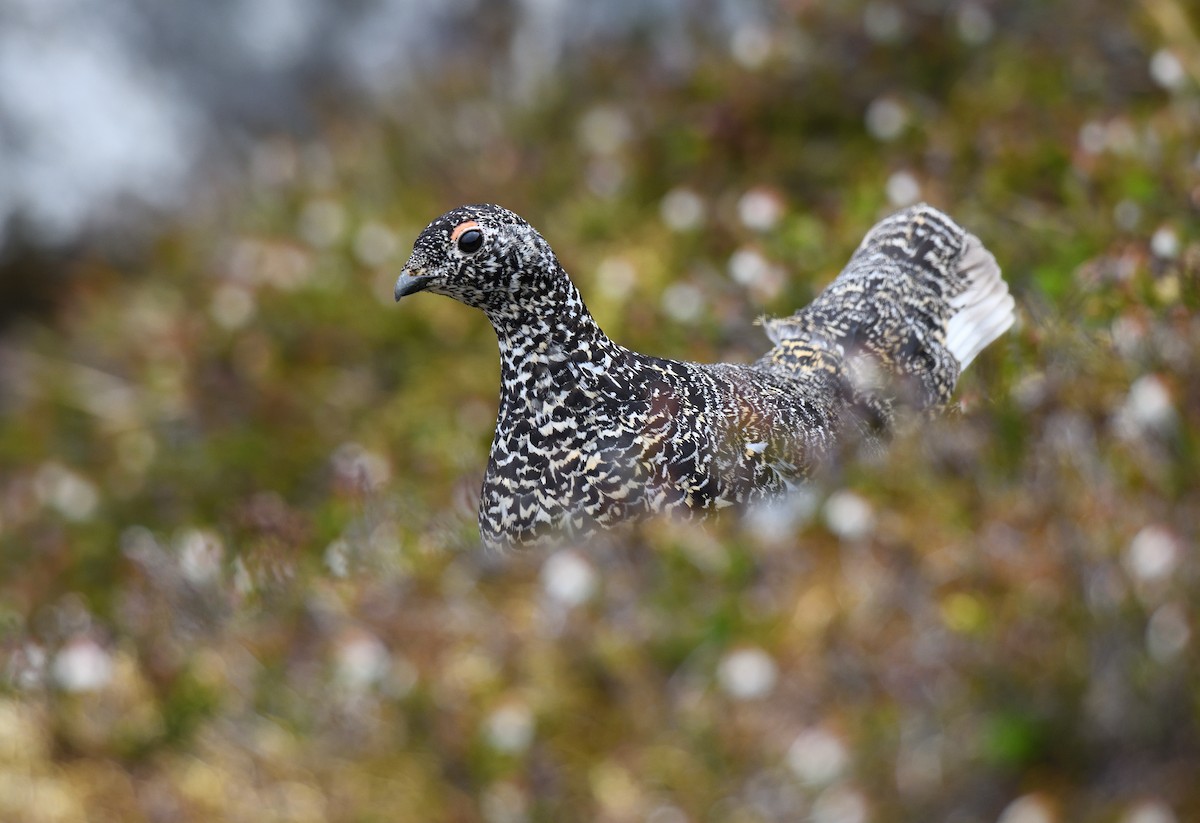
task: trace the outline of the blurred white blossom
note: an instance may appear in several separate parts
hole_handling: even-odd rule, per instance
[[[886,193],[890,203],[897,207],[905,207],[915,203],[921,198],[921,187],[919,182],[913,174],[906,170],[900,170],[889,176],[886,185]]]
[[[385,226],[376,222],[367,222],[358,229],[354,237],[353,248],[355,256],[364,264],[370,266],[381,266],[393,260],[399,248],[399,242],[393,232]]]
[[[176,538],[175,543],[180,569],[184,577],[193,584],[202,584],[212,581],[219,575],[224,555],[224,545],[219,535],[210,530],[198,529],[187,529]]]
[[[56,462],[48,462],[40,465],[35,477],[35,487],[38,497],[42,503],[54,509],[67,519],[74,521],[87,521],[93,516],[100,502],[99,491],[93,483],[82,475]]]
[[[1017,798],[1006,806],[996,823],[1056,823],[1059,819],[1052,805],[1043,796],[1035,794],[1029,794]]]
[[[735,28],[730,39],[730,51],[735,60],[744,67],[751,70],[760,68],[766,63],[772,53],[772,39],[770,31],[758,23],[745,23]]]
[[[1136,804],[1119,819],[1119,823],[1178,823],[1178,819],[1169,806],[1158,800],[1145,800]]]
[[[830,731],[822,728],[810,728],[800,733],[791,745],[787,754],[787,763],[790,768],[803,783],[816,786],[828,784],[840,777],[849,764],[849,753],[841,739]]]
[[[94,691],[103,687],[110,681],[113,671],[113,663],[111,655],[95,641],[87,637],[80,637],[71,640],[55,655],[52,672],[54,679],[60,687],[69,692],[83,692]]]
[[[1117,411],[1115,420],[1118,432],[1127,437],[1133,437],[1166,430],[1175,424],[1176,416],[1169,389],[1162,378],[1154,374],[1141,376],[1133,382],[1123,404]]]
[[[362,629],[350,629],[337,640],[336,649],[336,671],[338,682],[350,692],[360,692],[374,685],[383,678],[390,668],[391,659],[386,647],[374,634]]]
[[[344,207],[335,199],[316,199],[306,204],[301,211],[298,228],[300,235],[312,246],[320,249],[331,246],[341,238],[346,228],[347,219]]]
[[[908,125],[909,119],[908,111],[905,106],[895,99],[888,97],[881,97],[871,102],[866,112],[865,119],[867,130],[873,137],[885,142],[894,140],[900,136]]]
[[[745,192],[738,200],[737,208],[739,220],[748,228],[758,231],[767,231],[775,227],[784,213],[784,202],[778,193],[766,187],[756,187]]]
[[[855,492],[842,490],[831,494],[824,505],[824,518],[829,530],[844,540],[851,541],[860,540],[869,536],[874,529],[875,517],[871,504]]]
[[[1178,541],[1171,531],[1159,525],[1150,525],[1141,529],[1132,540],[1126,552],[1125,565],[1136,579],[1146,582],[1155,582],[1170,576],[1175,570],[1180,560],[1181,551]]]
[[[866,823],[868,816],[868,807],[866,799],[859,790],[843,786],[831,786],[823,791],[813,803],[811,815],[812,823]]]
[[[597,585],[597,576],[590,562],[579,552],[570,549],[558,551],[547,558],[542,568],[541,579],[543,588],[552,599],[566,606],[577,606],[589,600],[595,592]]]
[[[1186,610],[1178,603],[1168,603],[1155,610],[1148,623],[1146,633],[1147,648],[1151,656],[1160,663],[1166,663],[1180,655],[1187,647],[1191,638],[1191,631]]]
[[[705,300],[703,292],[693,284],[684,282],[672,284],[665,289],[661,298],[662,309],[670,318],[678,322],[688,324],[697,322],[702,315],[705,307]]]
[[[874,41],[885,43],[891,43],[900,40],[904,34],[904,17],[902,8],[897,4],[883,0],[873,0],[864,6],[863,15],[863,23],[866,34]]]
[[[488,742],[494,749],[508,753],[519,753],[528,748],[534,737],[534,721],[532,713],[525,703],[517,701],[507,701],[492,711],[485,721],[485,735]]]
[[[1158,228],[1150,239],[1150,249],[1156,256],[1166,259],[1173,259],[1178,256],[1180,249],[1180,242],[1176,233],[1172,228],[1166,226]]]
[[[681,232],[692,230],[700,226],[704,219],[706,210],[706,205],[703,199],[695,192],[689,188],[679,187],[671,190],[666,194],[660,204],[660,215],[667,226],[676,231]]]
[[[633,136],[633,126],[627,114],[618,107],[611,105],[601,105],[591,109],[584,114],[579,125],[579,138],[587,149],[594,153],[602,155],[612,155],[619,151]]]
[[[1177,90],[1183,87],[1187,81],[1187,73],[1178,57],[1171,51],[1167,49],[1159,49],[1152,55],[1149,68],[1152,78],[1161,86],[1169,90]]]
[[[956,17],[956,23],[959,36],[962,41],[970,45],[980,45],[991,39],[996,28],[990,12],[983,4],[974,0],[969,0],[959,5]]]
[[[763,649],[753,647],[733,650],[721,659],[717,672],[718,680],[723,690],[733,698],[741,700],[761,699],[774,689],[778,674],[775,662]]]

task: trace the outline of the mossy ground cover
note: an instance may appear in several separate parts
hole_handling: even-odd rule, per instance
[[[0,341],[0,649],[0,817],[6,820],[571,821],[883,821],[1169,823],[1200,819],[1200,610],[1200,55],[1195,12],[1167,0],[1140,5],[1065,2],[819,8],[791,3],[765,28],[691,33],[688,61],[664,61],[651,31],[573,55],[527,99],[515,103],[472,66],[451,61],[383,115],[333,111],[313,138],[270,140],[253,151],[246,177],[163,232],[136,264],[83,255],[52,314],[14,324]],[[919,196],[953,213],[994,251],[1018,300],[1019,323],[963,376],[954,410],[900,431],[883,457],[848,454],[781,508],[696,528],[656,523],[627,537],[547,555],[494,556],[479,549],[473,509],[495,415],[498,366],[484,317],[436,296],[391,305],[391,285],[418,230],[459,202],[498,201],[524,214],[551,241],[606,332],[629,347],[674,358],[749,360],[766,346],[754,318],[793,311],[834,275],[875,219]]]

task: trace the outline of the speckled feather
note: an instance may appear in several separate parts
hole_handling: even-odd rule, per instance
[[[645,356],[614,343],[598,327],[546,241],[522,218],[494,204],[459,207],[435,220],[419,237],[396,287],[397,299],[417,291],[441,293],[484,311],[497,333],[501,358],[500,408],[479,507],[479,525],[484,544],[502,547],[577,540],[621,522],[662,513],[691,516],[771,498],[806,477],[831,451],[844,430],[887,426],[896,390],[923,406],[947,401],[963,366],[1012,322],[1012,302],[994,261],[978,241],[933,207],[916,206],[882,221],[868,235],[843,272],[814,302],[790,317],[763,321],[775,347],[754,364],[698,364]],[[902,377],[904,386],[889,391],[887,375]]]

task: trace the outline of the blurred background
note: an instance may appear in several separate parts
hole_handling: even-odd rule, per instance
[[[1177,823],[1200,820],[1200,558],[1200,12],[1183,0],[951,2],[417,0],[8,0],[0,5],[0,818],[9,821],[471,821]],[[1018,300],[1019,325],[974,362],[945,417],[899,436],[884,458],[847,458],[778,510],[697,529],[655,524],[625,540],[543,554],[488,555],[479,548],[473,510],[493,427],[499,378],[494,338],[483,316],[437,296],[392,305],[391,287],[415,236],[432,217],[462,202],[499,202],[525,215],[551,242],[606,332],[626,345],[661,356],[748,361],[767,347],[754,317],[791,312],[829,282],[876,219],[922,198],[950,212],[993,249]]]

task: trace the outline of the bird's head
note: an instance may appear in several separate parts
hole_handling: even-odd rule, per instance
[[[394,292],[395,300],[420,291],[428,291],[454,298],[467,305],[487,310],[523,305],[549,292],[554,281],[565,278],[550,247],[537,231],[518,215],[500,206],[485,204],[458,207],[435,219],[416,239],[412,253],[397,281]]]

